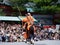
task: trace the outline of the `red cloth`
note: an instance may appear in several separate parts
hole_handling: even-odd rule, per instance
[[[43,26],[43,28],[50,28],[50,26]]]

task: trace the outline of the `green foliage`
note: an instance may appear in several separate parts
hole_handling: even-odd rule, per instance
[[[36,3],[36,7],[38,8],[34,8],[35,12],[38,12],[44,14],[48,14],[46,13],[50,14],[53,14],[57,12],[60,12],[60,4],[56,4],[56,2],[59,0],[34,0],[36,1],[33,0],[34,3]],[[54,2],[53,4],[52,6],[52,2]]]
[[[56,12],[60,13],[60,7],[57,7],[56,10]]]
[[[44,14],[48,14],[46,13],[50,14],[53,14],[57,12],[60,12],[60,4],[56,4],[58,0],[30,0],[33,1],[36,5],[36,7],[34,7],[34,11],[37,12]]]
[[[60,4],[56,4],[56,2],[59,0],[10,0],[13,4],[13,8],[16,9],[20,10],[18,11],[23,11],[27,9],[24,7],[24,3],[25,4],[28,2],[32,2],[36,4],[36,5],[32,7],[35,12],[39,12],[43,14],[45,14],[49,13],[53,14],[57,12],[60,12]]]
[[[22,15],[21,12],[22,11],[26,10],[26,7],[25,9],[24,4],[28,2],[28,0],[9,0],[13,3],[12,6],[13,4],[13,9],[17,9],[19,11],[19,15]],[[17,13],[16,11],[15,15]],[[14,14],[14,13],[13,12],[13,14]]]
[[[20,14],[18,12],[14,12],[13,11],[12,16],[18,16]]]
[[[3,9],[0,9],[0,16],[4,16],[5,14],[3,11]]]
[[[26,4],[25,3],[29,1],[27,0],[10,0],[11,2],[16,3],[20,3],[20,5],[22,4]]]
[[[56,22],[60,23],[60,19],[56,19],[56,20],[53,21]]]
[[[1,3],[3,1],[1,0],[0,0]]]

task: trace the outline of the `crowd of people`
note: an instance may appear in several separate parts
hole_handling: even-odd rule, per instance
[[[51,25],[52,26],[47,27],[49,26],[40,28],[37,29],[37,33],[36,38],[39,40],[60,40],[60,29],[58,30],[56,30],[55,26]]]
[[[22,29],[22,25],[20,24],[12,23],[12,24],[4,22],[0,22],[0,42],[20,42],[25,40],[24,36],[23,36],[25,31]],[[35,28],[34,37],[34,41],[43,40],[60,40],[60,28],[59,30],[55,30],[57,29],[53,26],[48,27],[50,28],[42,27],[35,26],[36,30]]]
[[[21,38],[22,32],[21,25],[19,24],[11,24],[3,22],[1,22],[0,25],[0,41],[5,42],[6,41],[11,42],[15,41],[13,42],[17,41],[20,41],[20,36]]]

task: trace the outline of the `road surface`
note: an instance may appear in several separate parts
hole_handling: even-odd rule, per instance
[[[34,42],[34,45],[60,45],[60,40],[42,40],[44,41],[40,41]],[[0,45],[28,45],[30,44],[26,44],[25,42],[0,42]]]

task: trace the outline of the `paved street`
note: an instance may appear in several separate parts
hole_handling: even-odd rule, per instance
[[[55,41],[57,40],[46,40],[42,41],[34,42],[34,45],[60,45],[60,41],[59,40]],[[31,44],[27,44],[23,42],[7,42],[9,43],[5,42],[0,42],[0,45],[29,45]]]

